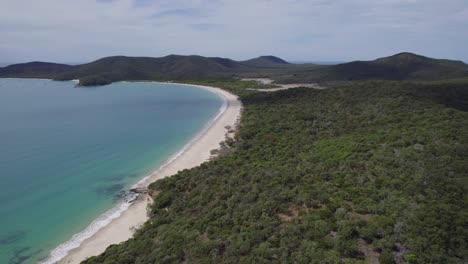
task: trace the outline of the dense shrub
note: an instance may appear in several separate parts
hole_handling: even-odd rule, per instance
[[[152,209],[153,218],[128,241],[119,245],[110,247],[102,255],[89,259],[86,263],[357,263],[374,258],[384,263],[402,262],[417,263],[464,263],[468,260],[467,229],[468,113],[463,111],[463,100],[454,98],[440,98],[440,94],[451,94],[454,89],[465,94],[468,88],[466,83],[417,84],[393,82],[346,83],[326,90],[298,89],[269,93],[248,91],[232,83],[212,82],[240,95],[245,107],[239,132],[239,141],[234,144],[235,152],[191,170],[187,170],[152,184],[151,188],[160,192]]]

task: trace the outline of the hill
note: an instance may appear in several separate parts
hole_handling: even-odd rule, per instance
[[[428,58],[423,56],[410,53],[402,53],[391,56],[370,61],[357,61],[324,67],[290,75],[279,76],[276,78],[282,82],[305,82],[355,80],[436,80],[468,77],[468,65],[460,61]]]
[[[80,79],[80,84],[85,85],[102,84],[125,80],[165,80],[203,78],[212,78],[231,77],[234,72],[241,70],[245,67],[239,63],[229,59],[221,58],[208,58],[200,56],[188,56],[170,55],[162,58],[140,57],[130,57],[120,56],[108,57],[86,64],[80,65],[66,72],[55,77],[55,79],[60,80]]]
[[[64,64],[51,63],[45,62],[39,62],[32,62],[26,63],[16,64],[0,68],[0,77],[35,78],[49,78],[56,75],[70,70],[72,66]]]
[[[38,77],[49,78],[57,80],[65,80],[80,79],[80,84],[85,86],[92,85],[103,85],[117,81],[130,80],[180,80],[195,79],[218,78],[229,78],[249,73],[257,74],[261,71],[280,66],[288,65],[288,63],[279,58],[271,56],[265,56],[246,61],[240,62],[225,58],[194,56],[169,55],[161,58],[115,56],[103,58],[89,63],[75,66],[71,66],[60,64],[32,62],[34,63],[12,65],[0,70],[0,77]]]
[[[308,83],[328,81],[369,80],[437,80],[468,77],[468,65],[460,61],[434,59],[410,53],[401,53],[396,55],[371,61],[358,61],[335,65],[291,64],[277,57],[271,56],[264,56],[244,61],[236,61],[226,58],[193,56],[170,55],[162,58],[116,56],[103,58],[89,63],[75,66],[54,63],[36,62],[12,65],[0,69],[0,77],[24,77],[47,78],[58,80],[66,80],[79,79],[82,86],[102,85],[125,80],[156,80],[160,81],[177,80],[211,79],[241,77],[268,77],[282,83]]]
[[[255,92],[239,88],[235,83],[215,83],[239,95],[245,108],[235,142],[229,142],[230,154],[156,182],[149,186],[154,194],[154,202],[149,210],[150,220],[127,242],[111,246],[100,256],[89,258],[85,263],[379,263],[465,263],[468,256],[466,244],[467,231],[467,205],[468,137],[468,109],[465,104],[468,93],[467,82],[442,82],[427,84],[382,81],[352,82],[324,90],[294,89],[270,93]]]
[[[240,62],[243,64],[248,66],[257,67],[262,67],[266,68],[275,67],[280,67],[291,64],[282,59],[274,56],[260,56],[260,57],[244,61]]]

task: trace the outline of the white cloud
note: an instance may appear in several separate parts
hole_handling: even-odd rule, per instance
[[[209,56],[220,56],[243,59],[264,54],[272,54],[292,60],[347,60],[359,58],[371,58],[387,55],[404,50],[422,53],[429,56],[468,59],[465,45],[468,41],[467,25],[468,2],[461,0],[382,0],[378,1],[370,0],[205,0],[79,0],[0,0],[0,62],[43,60],[80,62],[116,54],[139,56],[161,56],[169,54],[197,54]]]

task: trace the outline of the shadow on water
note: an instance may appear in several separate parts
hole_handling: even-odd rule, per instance
[[[13,257],[9,260],[8,264],[22,264],[31,259],[32,257],[37,255],[41,253],[42,250],[40,249],[36,251],[32,252],[27,252],[30,251],[30,247],[24,247],[14,251],[14,253]]]
[[[41,249],[35,252],[29,253],[30,248],[28,247],[21,247],[23,248],[16,249],[14,250],[13,255],[8,262],[10,264],[20,264],[24,263],[28,260],[33,256],[40,253]],[[3,246],[9,245],[21,240],[25,238],[27,234],[27,232],[23,230],[18,230],[16,231],[10,232],[10,233],[4,236],[0,237],[0,245]]]
[[[10,259],[8,263],[11,264],[21,264],[23,263],[30,258],[31,258],[32,255],[28,254],[24,254],[31,248],[27,247],[23,247],[25,248],[18,249],[14,251],[14,254],[12,258]]]
[[[0,245],[6,245],[14,243],[22,239],[26,236],[26,232],[22,230],[18,230],[16,231],[10,232],[10,233],[0,237]]]

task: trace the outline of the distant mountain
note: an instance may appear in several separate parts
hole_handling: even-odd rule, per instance
[[[437,80],[468,77],[468,65],[461,61],[457,61],[441,59],[435,59],[411,53],[404,52],[388,57],[377,59],[373,61],[357,61],[313,69],[290,76],[284,76],[280,78],[282,82],[298,81],[303,82],[342,80]]]
[[[89,63],[73,66],[60,64],[42,63],[19,64],[8,66],[9,70],[0,69],[0,77],[38,77],[51,78],[57,80],[66,80],[79,79],[81,85],[102,85],[124,80],[174,80],[216,78],[227,78],[240,76],[245,73],[257,73],[260,71],[290,64],[279,58],[272,56],[264,56],[251,60],[240,62],[225,58],[213,57],[170,55],[161,58],[145,57],[134,57],[118,56],[106,57]]]
[[[4,68],[0,68],[0,77],[37,77],[50,78],[58,80],[65,80],[80,79],[80,84],[85,85],[102,85],[117,81],[128,80],[168,80],[187,79],[220,78],[232,77],[242,72],[251,71],[252,66],[226,58],[194,56],[169,55],[169,56],[159,58],[145,57],[134,57],[116,56],[103,58],[90,63],[74,66],[59,64],[36,62],[12,65]],[[276,61],[282,61],[278,57]]]
[[[329,61],[315,60],[311,61],[305,60],[300,61],[298,60],[294,60],[296,61],[292,61],[289,63],[296,64],[307,64],[324,65],[335,65],[345,63],[348,61]]]
[[[51,63],[45,62],[40,62],[36,61],[36,62],[23,63],[19,64],[15,64],[1,68],[0,69],[0,77],[18,77],[20,78],[24,77],[29,78],[50,78],[55,75],[71,70],[72,66],[64,64]]]
[[[247,77],[267,77],[283,83],[306,83],[322,81],[359,80],[439,80],[464,77],[468,77],[468,65],[460,61],[434,59],[410,53],[401,53],[393,56],[382,58],[372,61],[357,61],[333,65],[295,64],[291,64],[277,57],[271,56],[264,56],[244,61],[235,61],[227,58],[172,55],[158,58],[148,57],[136,57],[116,56],[103,58],[89,63],[74,66],[63,64],[40,62],[35,62],[11,65],[0,69],[0,77],[18,77],[51,78],[57,80],[66,80],[79,79],[81,85],[87,86],[108,84],[113,82],[127,80],[157,80],[161,81],[218,78]]]
[[[282,59],[274,56],[260,56],[260,57],[240,62],[243,64],[248,66],[259,67],[276,67],[283,66],[291,64]]]
[[[90,85],[95,82],[102,83],[126,80],[166,80],[183,79],[206,78],[231,77],[234,72],[240,71],[247,67],[235,61],[224,58],[210,58],[199,56],[190,56],[171,55],[159,58],[143,57],[128,57],[122,56],[106,57],[90,63],[79,65],[64,73],[56,76],[55,79],[61,80],[80,79],[81,85]]]
[[[393,56],[378,59],[374,61],[364,62],[359,61],[338,65],[332,68],[338,74],[348,79],[376,79],[399,80],[423,80],[461,77],[459,76],[468,74],[468,65],[460,61],[444,60],[430,58],[410,53],[401,53]]]

